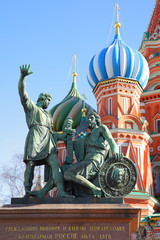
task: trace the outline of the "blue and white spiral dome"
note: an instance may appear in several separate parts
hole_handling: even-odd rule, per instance
[[[149,69],[148,64],[146,60],[141,53],[136,50],[134,50],[125,44],[122,40],[120,36],[120,34],[116,34],[114,39],[111,45],[110,46],[105,48],[95,55],[93,57],[90,62],[88,69],[87,75],[88,81],[91,87],[94,88],[99,81],[103,81],[112,78],[119,77],[131,79],[136,80],[140,83],[141,87],[144,89],[148,81],[149,75]]]

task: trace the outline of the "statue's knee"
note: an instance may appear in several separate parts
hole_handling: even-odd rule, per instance
[[[32,168],[32,170],[35,166],[35,163],[32,161],[30,161],[26,164],[26,168]]]
[[[64,174],[64,179],[67,180],[71,180],[71,179],[73,175],[72,171],[66,171]]]
[[[64,174],[64,178],[66,181],[68,177],[68,173],[66,171]]]

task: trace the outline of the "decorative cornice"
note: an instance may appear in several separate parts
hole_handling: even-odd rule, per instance
[[[100,81],[98,82],[93,90],[94,95],[100,85],[109,84],[109,83],[118,82],[129,83],[136,84],[141,90],[142,92],[143,90],[141,86],[137,80],[125,78],[119,77],[115,77],[117,78],[106,79],[108,80]]]
[[[139,51],[144,55],[144,50],[145,52],[147,48],[150,48],[148,49],[157,47],[158,48],[159,47],[160,39],[155,39],[157,40],[143,40],[140,47]]]
[[[149,91],[142,93],[140,100],[140,102],[145,102],[145,103],[149,102],[150,104],[151,101],[154,102],[158,101],[159,103],[160,99],[160,89],[156,89],[158,90],[150,91]]]
[[[160,89],[158,89],[156,90],[144,92],[142,93],[141,98],[147,96],[153,95],[156,94],[160,94]]]
[[[153,141],[148,133],[144,131],[140,130],[131,129],[119,128],[113,128],[115,129],[110,129],[110,131],[112,134],[117,133],[128,134],[132,134],[137,135],[135,134],[142,135],[143,135],[143,138],[144,136],[147,140],[148,141],[151,143]]]

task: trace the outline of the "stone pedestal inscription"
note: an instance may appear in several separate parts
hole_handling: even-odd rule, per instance
[[[0,240],[118,240],[129,240],[129,236],[136,231],[139,226],[140,216],[141,210],[133,208],[126,204],[40,204],[38,205],[7,205],[0,208]]]
[[[33,240],[31,239],[40,240],[66,240],[70,239],[71,240],[111,240],[120,239],[118,240],[125,239],[129,239],[129,223],[111,223],[105,222],[107,223],[75,223],[77,224],[71,223],[61,223],[45,224],[41,223],[35,224],[5,224],[0,226],[2,239],[0,236],[0,239],[24,240]]]

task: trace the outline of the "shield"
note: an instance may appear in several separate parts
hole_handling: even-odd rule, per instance
[[[102,166],[99,172],[99,183],[101,188],[104,193],[105,197],[116,198],[124,197],[126,195],[130,193],[133,189],[134,188],[137,181],[137,173],[136,168],[133,162],[128,158],[120,154],[117,158],[113,156],[107,159]]]

